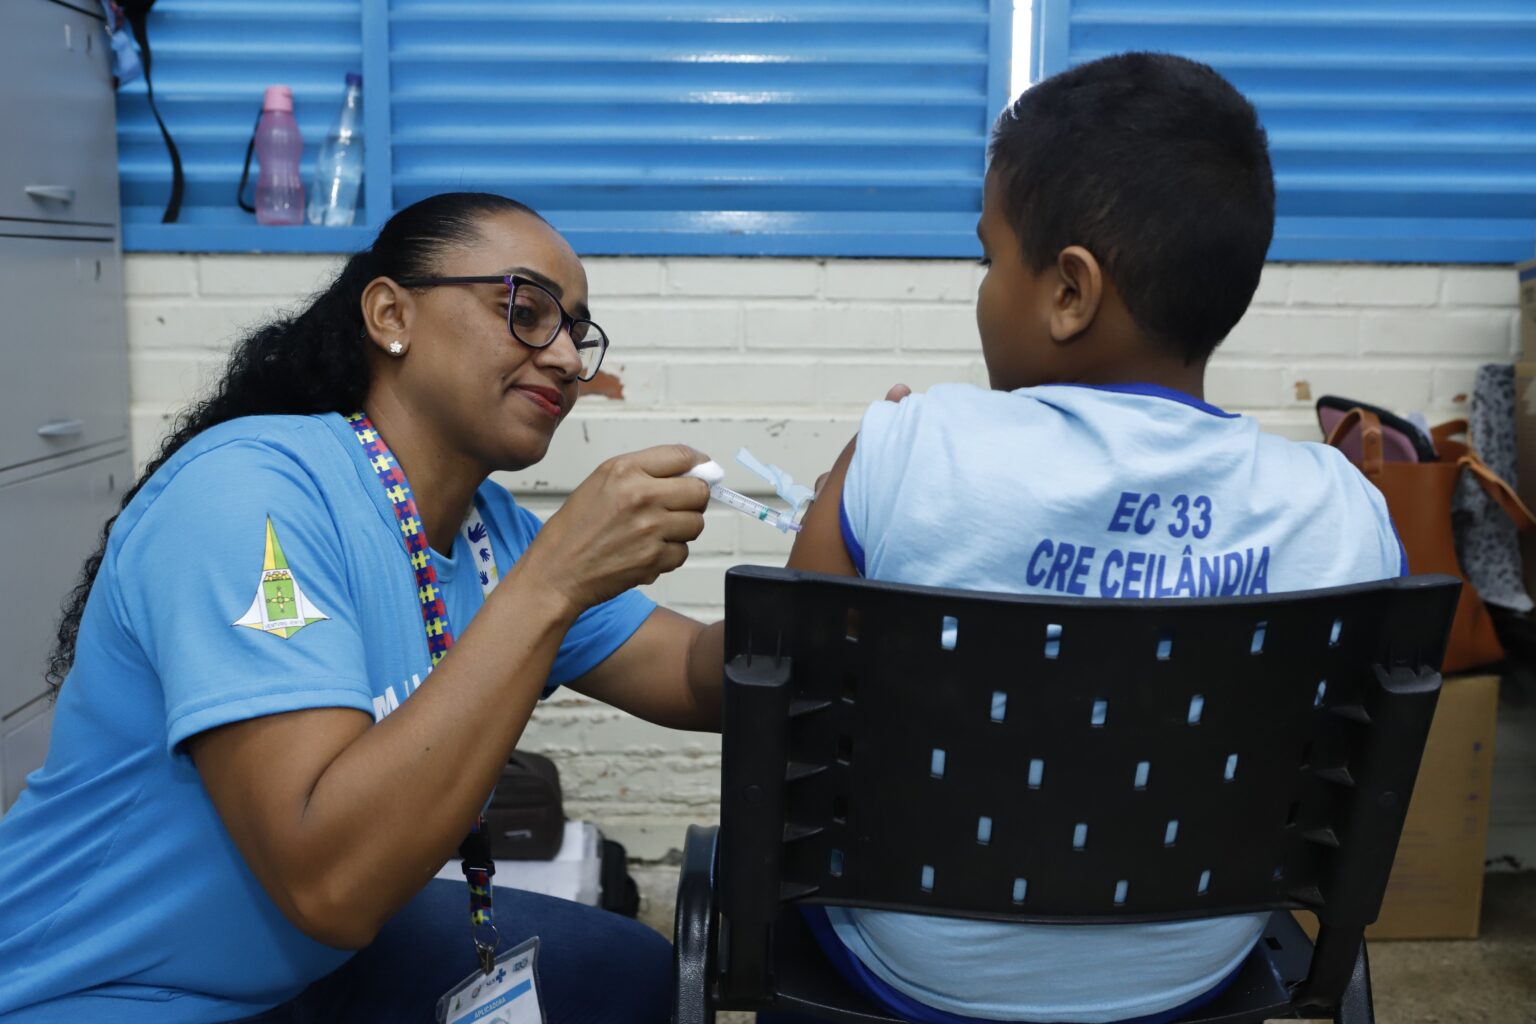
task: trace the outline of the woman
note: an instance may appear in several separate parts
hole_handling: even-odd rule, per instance
[[[262,326],[240,343],[212,396],[190,410],[131,492],[67,607],[50,673],[58,699],[49,758],[0,827],[0,1016],[7,1020],[234,1021],[430,1020],[438,998],[478,966],[476,942],[506,950],[537,934],[538,989],[550,1022],[664,1021],[669,1010],[670,951],[661,937],[616,915],[511,890],[495,889],[494,921],[471,926],[466,886],[431,879],[461,846],[540,697],[562,684],[668,727],[718,729],[721,634],[654,605],[631,589],[681,565],[702,528],[707,486],[681,475],[703,457],[681,445],[621,456],[599,467],[544,526],[486,476],[538,463],[608,344],[588,315],[585,270],[565,240],[529,208],[496,195],[440,194],[399,212],[303,312]]]

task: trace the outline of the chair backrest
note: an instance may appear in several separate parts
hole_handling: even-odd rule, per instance
[[[1365,927],[1377,914],[1438,693],[1440,664],[1460,587],[1451,577],[1421,577],[1281,595],[1172,601],[1040,598],[908,586],[740,566],[728,573],[723,794],[719,868],[721,913],[730,922],[726,985],[747,993],[766,983],[768,933],[787,900],[1034,923],[1126,923],[1297,908],[1316,912],[1322,928],[1310,986],[1321,999],[1342,991]]]

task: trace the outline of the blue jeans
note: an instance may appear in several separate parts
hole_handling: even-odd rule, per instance
[[[672,954],[670,944],[653,930],[628,918],[565,900],[499,887],[495,888],[494,909],[503,952],[536,934],[540,939],[536,974],[546,1017],[550,1024],[667,1024],[672,998]],[[384,926],[374,941],[333,973],[313,983],[296,998],[240,1024],[372,1024],[397,1021],[424,1024],[434,1021],[436,1000],[476,968],[468,920],[468,899],[465,883],[437,879]]]

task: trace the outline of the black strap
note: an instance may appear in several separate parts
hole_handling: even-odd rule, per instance
[[[244,195],[249,176],[256,140],[256,133],[260,123],[262,112],[259,108],[256,120],[245,154],[243,166],[237,190],[237,202],[241,209],[249,213],[256,213],[255,206],[245,200]]]
[[[478,867],[492,876],[495,872],[495,867],[486,836],[483,828],[477,827],[469,832],[461,842],[458,853],[465,871]]]
[[[460,845],[461,868],[466,878],[470,895],[471,934],[483,973],[488,976],[494,970],[496,951],[499,945],[499,934],[494,924],[494,889],[492,881],[496,868],[486,839],[484,818],[480,817]],[[488,941],[480,930],[482,926],[490,932]]]
[[[172,183],[171,192],[161,223],[173,223],[178,220],[184,191],[184,173],[178,149],[158,110],[153,91],[151,76],[152,55],[147,30],[147,16],[155,0],[125,0],[121,5],[139,46],[148,102],[169,152],[172,168]]]

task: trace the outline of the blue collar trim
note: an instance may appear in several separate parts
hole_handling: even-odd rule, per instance
[[[1073,383],[1064,383],[1053,386],[1079,387],[1093,390],[1160,398],[1180,403],[1217,417],[1231,419],[1240,419],[1241,415],[1228,412],[1186,393],[1160,385],[1145,383],[1136,383],[1105,385],[1097,385]]]

